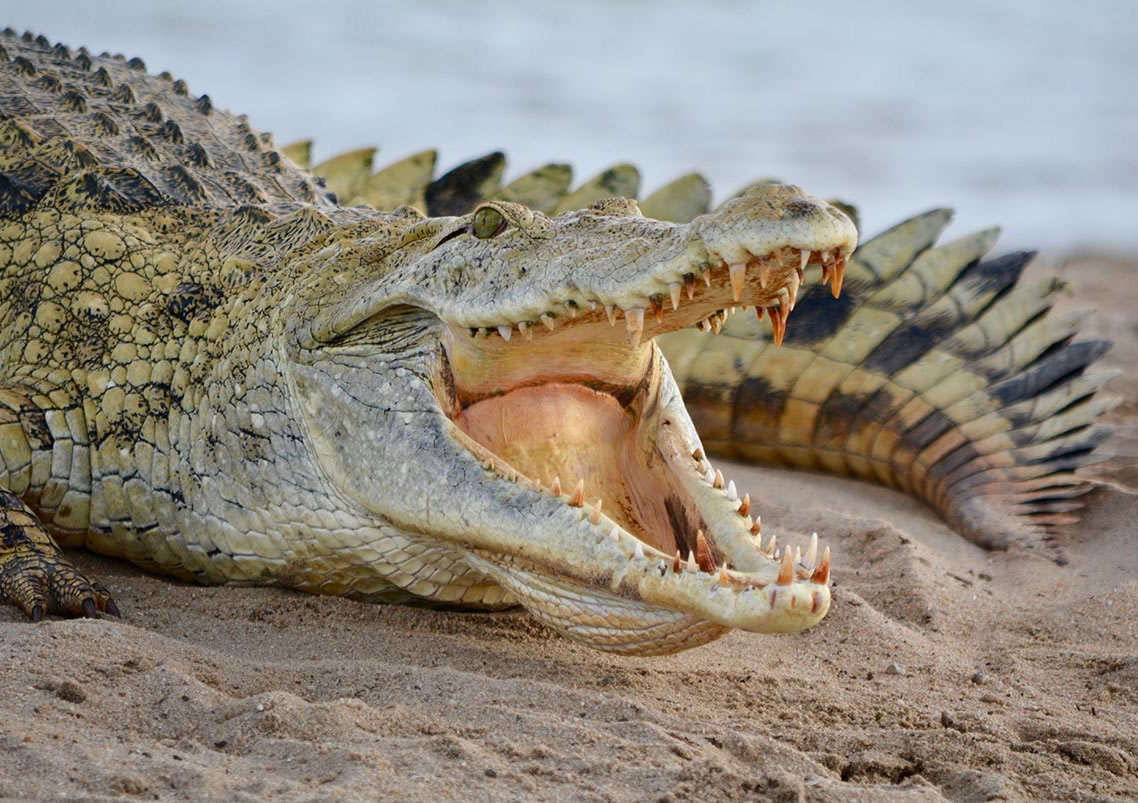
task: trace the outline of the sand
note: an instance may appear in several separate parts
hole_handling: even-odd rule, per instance
[[[125,620],[25,622],[15,609],[0,605],[0,797],[203,800],[468,800],[841,800],[1138,799],[1138,373],[1138,329],[1134,322],[1136,264],[1097,254],[1032,268],[1058,270],[1078,287],[1064,307],[1100,306],[1085,330],[1118,342],[1103,363],[1131,370],[1110,387],[1126,401],[1111,417],[1119,430],[1105,448],[1114,456],[1095,471],[1107,483],[1089,497],[1085,519],[1067,538],[1067,567],[1027,553],[988,553],[960,539],[921,504],[890,491],[839,479],[730,465],[723,470],[760,501],[765,531],[800,540],[816,529],[834,550],[834,605],[824,624],[805,634],[769,637],[736,632],[708,646],[667,658],[625,659],[582,648],[543,629],[522,612],[483,615],[376,606],[273,589],[200,588],[147,575],[124,563],[76,552],[76,562],[113,589]]]

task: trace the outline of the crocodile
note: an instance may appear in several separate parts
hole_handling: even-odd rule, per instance
[[[519,605],[568,638],[611,652],[656,656],[698,646],[731,631],[793,632],[815,625],[830,608],[830,549],[764,540],[755,504],[710,462],[718,454],[848,473],[892,484],[929,501],[963,535],[992,548],[1018,544],[1060,555],[1057,536],[1091,485],[1076,472],[1106,435],[1094,421],[1115,402],[1095,394],[1111,373],[1085,370],[1110,344],[1073,340],[1079,319],[1049,313],[1058,282],[1018,283],[1030,253],[985,260],[995,230],[935,246],[950,213],[934,209],[859,245],[850,210],[785,184],[757,181],[712,211],[703,179],[689,176],[638,203],[623,165],[570,192],[566,168],[550,165],[502,187],[500,153],[433,177],[434,155],[420,155],[373,174],[365,151],[308,169],[305,146],[285,148],[167,73],[150,74],[141,60],[88,52],[8,29],[0,36],[0,594],[32,617],[121,615],[109,589],[75,569],[61,550],[80,546],[185,580],[209,584],[273,585],[369,600],[493,610]]]

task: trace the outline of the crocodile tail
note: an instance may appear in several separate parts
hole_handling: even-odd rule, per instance
[[[993,229],[934,246],[952,213],[937,209],[906,221],[861,245],[849,261],[841,297],[834,300],[818,275],[808,275],[781,348],[773,345],[769,327],[748,314],[731,317],[719,338],[688,330],[659,338],[707,451],[725,456],[834,472],[875,480],[927,500],[959,533],[988,548],[1005,548],[1014,543],[1046,548],[1054,559],[1063,561],[1055,536],[1063,526],[1077,521],[1078,497],[1092,487],[1074,471],[1096,459],[1094,451],[1110,432],[1095,421],[1120,401],[1095,394],[1116,372],[1087,370],[1111,346],[1107,340],[1073,340],[1085,313],[1056,313],[1050,309],[1063,284],[1056,279],[1021,283],[1021,273],[1034,254],[1021,252],[984,260],[999,232]]]

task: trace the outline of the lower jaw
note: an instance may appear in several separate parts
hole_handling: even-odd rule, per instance
[[[685,612],[655,606],[590,587],[585,594],[577,583],[552,576],[534,567],[523,566],[520,562],[483,552],[468,554],[467,563],[507,590],[537,619],[568,638],[593,648],[618,654],[648,656],[669,654],[700,646],[723,636],[732,629]]]

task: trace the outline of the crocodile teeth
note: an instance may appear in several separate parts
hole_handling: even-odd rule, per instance
[[[793,556],[788,548],[783,555],[779,573],[776,579],[776,585],[787,585],[791,583],[794,577],[793,566]]]
[[[533,336],[528,323],[524,321],[520,321],[517,325],[519,332],[524,335],[527,341],[532,341]]]
[[[702,479],[709,484],[713,485],[715,481],[716,477],[716,473],[710,466]]]
[[[773,556],[776,554],[777,540],[777,535],[772,534],[768,543],[764,551],[768,556]]]
[[[583,505],[584,497],[584,480],[580,478],[569,500],[568,504],[575,507],[580,507]]]
[[[795,546],[793,563],[801,565],[802,561],[801,547]]]
[[[562,489],[560,480],[559,476],[555,476],[551,485],[551,492],[556,496],[562,496]]]
[[[730,581],[726,564],[720,568],[717,580],[720,586],[729,586]]]
[[[589,514],[588,519],[591,524],[598,525],[600,522],[602,506],[602,500],[598,499],[596,504]]]
[[[755,306],[755,314],[758,321],[762,321],[765,313],[765,308],[761,306]]]
[[[759,268],[759,280],[761,289],[766,289],[770,283],[772,270],[773,270],[773,261],[769,259],[764,259],[760,261]]]
[[[626,318],[626,330],[628,334],[630,344],[634,349],[639,345],[644,325],[644,308],[631,308],[624,311]]]
[[[801,282],[796,272],[794,273],[788,278],[788,283],[787,287],[789,296],[789,307],[792,311],[796,305],[797,296],[801,285]]]
[[[721,470],[716,470],[714,476],[712,484],[714,488],[718,489],[723,490],[725,486],[724,479]]]
[[[811,251],[807,249],[802,249],[800,253],[800,270],[804,270],[808,263],[811,255]]]
[[[553,315],[549,313],[543,313],[539,319],[544,326],[550,331],[554,331],[555,327],[555,319]]]
[[[815,568],[811,577],[811,581],[820,584],[826,584],[829,578],[830,558],[830,550],[828,546],[824,550],[820,562],[816,568]]]
[[[785,321],[789,316],[791,303],[789,289],[784,287],[779,290],[778,296],[779,308]]]
[[[776,346],[781,345],[785,335],[786,327],[785,318],[780,308],[770,307],[769,314],[771,321],[773,337]]]
[[[710,270],[701,270],[701,277],[708,288],[711,288],[711,283]]]
[[[695,276],[689,273],[684,275],[684,285],[687,296],[690,301],[694,298],[695,288]]]
[[[758,536],[761,532],[761,516],[756,516],[752,525],[751,530],[751,534]]]
[[[683,564],[680,551],[677,548],[672,565],[672,571],[677,574],[681,572]]]
[[[738,513],[742,516],[746,517],[749,516],[751,502],[749,493],[745,493],[739,508],[738,509]]]
[[[617,318],[614,305],[605,305],[605,311],[608,318],[610,322],[610,326],[615,326],[616,320]]]
[[[669,285],[669,293],[673,311],[677,311],[681,296],[682,285],[678,282],[671,282]]]
[[[569,317],[575,319],[578,315],[577,308],[576,304],[570,301],[565,301],[563,305]]]
[[[702,530],[697,530],[697,540],[695,553],[698,566],[701,570],[710,574],[716,570],[716,564],[713,555]]]
[[[689,554],[686,563],[686,567],[688,571],[694,572],[698,570],[698,566],[696,562],[694,552],[689,552]]]
[[[738,500],[738,496],[736,487],[733,480],[728,482],[726,491],[727,500],[733,502]]]
[[[645,555],[642,542],[637,540],[635,545],[634,552],[634,557],[638,559],[643,559]]]
[[[742,262],[738,262],[729,265],[728,269],[733,298],[736,301],[740,300],[744,288],[746,273],[746,263]]]
[[[508,325],[501,325],[497,327],[498,334],[506,341],[509,341],[512,335],[512,327]]]
[[[808,567],[813,567],[815,564],[817,559],[818,541],[818,536],[816,532],[814,532],[811,537],[805,556],[805,561],[804,565]]]
[[[834,298],[839,298],[843,282],[844,273],[846,264],[844,256],[839,255],[834,264],[832,274],[833,278],[831,284],[832,294]]]
[[[620,527],[615,524],[609,534],[609,538],[615,543],[619,543],[620,539]]]

